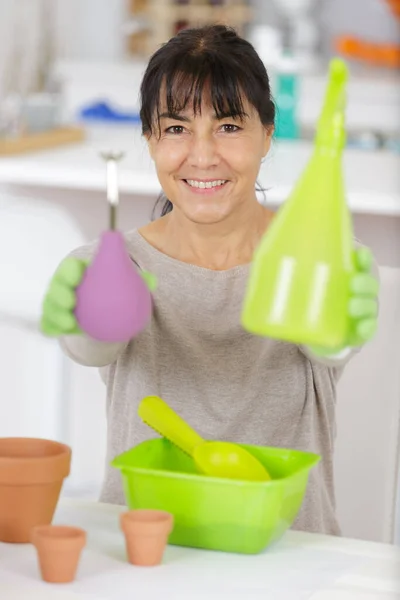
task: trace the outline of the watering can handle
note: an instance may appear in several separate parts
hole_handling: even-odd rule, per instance
[[[182,450],[193,457],[194,448],[205,441],[164,401],[159,396],[146,396],[140,403],[138,409],[138,413],[142,420],[151,427]]]

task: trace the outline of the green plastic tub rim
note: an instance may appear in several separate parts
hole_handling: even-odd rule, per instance
[[[110,463],[111,466],[121,471],[134,471],[138,473],[151,473],[159,476],[168,478],[172,476],[178,479],[186,479],[189,477],[198,477],[205,481],[213,482],[217,482],[231,486],[233,485],[238,486],[242,485],[260,487],[279,485],[282,481],[296,477],[305,471],[309,471],[317,465],[321,461],[321,456],[312,452],[294,449],[245,444],[237,444],[253,454],[259,448],[262,450],[281,455],[285,453],[301,455],[303,464],[293,472],[278,478],[272,478],[265,482],[213,477],[205,475],[197,471],[187,472],[151,467],[142,467],[129,464],[125,464],[125,460],[129,459],[133,451],[150,443],[154,443],[155,439],[146,440],[117,455]],[[165,444],[175,446],[168,440],[164,439]],[[180,452],[184,453],[180,448],[174,447]]]

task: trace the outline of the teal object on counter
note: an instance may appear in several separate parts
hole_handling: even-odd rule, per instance
[[[142,443],[115,458],[111,464],[121,472],[125,497],[129,509],[158,509],[174,514],[174,529],[169,538],[169,544],[221,551],[246,554],[257,554],[283,535],[292,525],[301,507],[306,490],[310,471],[320,460],[319,455],[294,450],[248,445],[240,445],[262,463],[273,478],[269,481],[258,482],[205,476],[198,473],[193,459],[166,439],[156,438]]]
[[[278,69],[275,76],[275,100],[277,108],[275,134],[277,138],[284,139],[297,139],[299,136],[298,113],[299,81],[298,75],[294,69],[290,69],[289,66],[284,66],[281,70]]]

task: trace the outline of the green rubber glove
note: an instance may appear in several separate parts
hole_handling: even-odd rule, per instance
[[[46,335],[51,337],[55,337],[82,333],[79,327],[74,314],[74,310],[76,303],[76,296],[75,291],[81,282],[89,262],[73,257],[67,257],[59,266],[51,280],[42,305],[42,315],[40,327],[42,332]]]
[[[40,326],[41,332],[50,337],[56,337],[66,335],[82,334],[83,333],[78,324],[74,314],[74,310],[76,305],[76,295],[75,290],[80,285],[89,262],[90,261],[80,259],[73,257],[67,257],[59,266],[52,278],[45,296],[42,307],[42,316]],[[154,291],[157,284],[156,276],[146,271],[138,271],[146,283],[150,291]]]
[[[139,270],[139,274],[143,277],[142,278],[145,282],[150,292],[152,292],[156,289],[157,285],[157,279],[155,275],[147,271],[141,270]]]
[[[377,328],[379,283],[371,272],[373,261],[373,257],[370,251],[366,248],[360,248],[355,251],[355,263],[356,271],[351,280],[350,285],[351,293],[348,308],[348,313],[351,320],[351,324],[348,339],[342,348],[328,350],[318,347],[311,347],[310,350],[316,355],[328,357],[339,353],[348,348],[361,346],[373,338]]]

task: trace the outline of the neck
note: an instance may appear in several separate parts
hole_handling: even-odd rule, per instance
[[[214,270],[226,270],[236,266],[250,263],[256,248],[272,217],[272,211],[263,207],[256,200],[250,207],[247,205],[241,210],[219,223],[207,224],[199,224],[189,221],[180,211],[175,209],[162,220],[162,251],[179,260]]]

